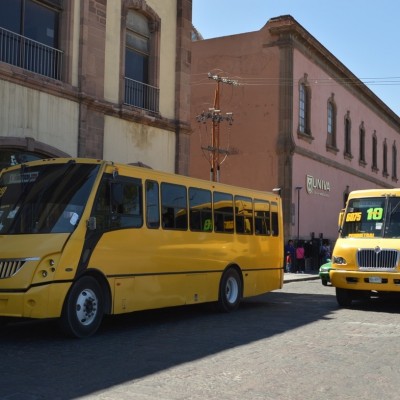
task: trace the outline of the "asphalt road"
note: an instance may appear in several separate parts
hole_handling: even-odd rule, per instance
[[[398,399],[400,390],[400,370],[398,363],[400,344],[400,299],[378,300],[356,304],[352,309],[338,309],[332,287],[323,287],[319,280],[286,282],[283,289],[245,301],[236,313],[220,314],[207,305],[194,306],[146,312],[107,318],[97,335],[88,339],[68,339],[62,336],[53,321],[12,324],[0,330],[0,399],[14,400],[59,399],[147,400],[228,399],[252,400],[279,399],[313,400],[328,399]]]

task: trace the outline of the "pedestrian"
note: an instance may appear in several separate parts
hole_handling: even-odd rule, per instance
[[[298,273],[305,273],[305,251],[302,240],[301,242],[300,240],[299,242],[296,249],[296,268]]]
[[[294,248],[293,240],[290,239],[285,247],[285,256],[287,260],[289,254],[290,258],[290,271],[287,272],[295,272],[294,268],[295,256],[295,246]]]
[[[285,272],[290,273],[292,272],[292,260],[290,252],[287,252],[286,256],[285,267]]]
[[[321,264],[324,264],[330,261],[331,255],[331,253],[329,241],[325,240],[322,245],[320,250]]]

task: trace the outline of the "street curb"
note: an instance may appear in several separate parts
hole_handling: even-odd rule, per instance
[[[292,277],[284,277],[284,283],[289,283],[294,282],[305,281],[316,280],[320,279],[319,275],[305,276],[304,277],[302,276],[295,275]]]

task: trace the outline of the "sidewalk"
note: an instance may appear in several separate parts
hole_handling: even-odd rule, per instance
[[[284,283],[288,283],[298,281],[304,281],[320,279],[319,275],[317,270],[313,271],[310,271],[303,274],[301,273],[284,273]]]

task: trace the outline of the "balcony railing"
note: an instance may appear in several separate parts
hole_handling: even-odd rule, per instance
[[[20,67],[25,69],[57,80],[61,80],[62,72],[63,52],[57,49],[48,46],[0,27],[0,61]]]
[[[125,104],[131,105],[140,108],[150,111],[158,113],[159,109],[159,88],[136,81],[129,78],[125,77]]]

